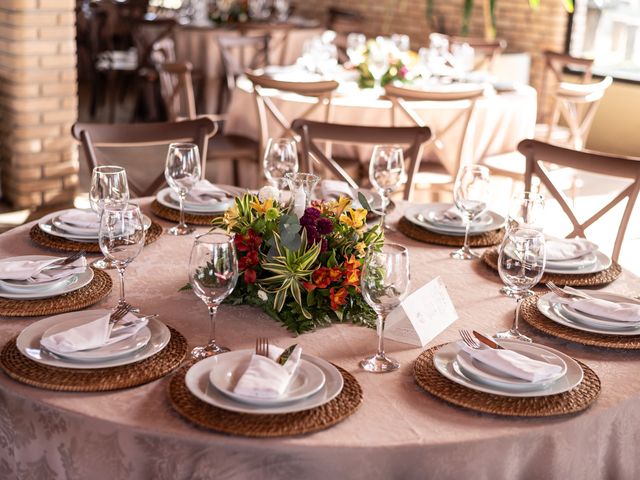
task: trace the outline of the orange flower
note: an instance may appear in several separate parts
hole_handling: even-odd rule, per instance
[[[343,264],[344,268],[347,270],[357,269],[360,268],[361,264],[361,260],[356,259],[354,254],[353,256],[353,253],[350,258],[346,259]]]
[[[314,271],[312,275],[312,279],[314,284],[319,288],[327,288],[331,282],[330,275],[330,269],[326,267],[320,267]]]
[[[345,280],[342,285],[346,286],[350,286],[359,287],[360,281],[360,270],[358,269],[349,269],[351,270],[346,270],[346,276]]]
[[[346,288],[342,287],[336,292],[334,286],[330,290],[330,294],[331,308],[335,311],[339,310],[339,307],[346,304],[346,299],[348,292]]]
[[[329,277],[332,282],[336,282],[340,280],[342,277],[342,272],[340,268],[341,267],[335,267],[331,268],[329,272]]]

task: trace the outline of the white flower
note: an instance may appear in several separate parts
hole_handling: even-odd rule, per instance
[[[263,202],[269,199],[273,199],[275,201],[279,201],[280,191],[276,188],[272,186],[264,186],[259,190],[258,194],[259,202]]]
[[[257,294],[258,296],[261,300],[266,302],[268,300],[268,296],[266,292],[262,290],[258,290]]]

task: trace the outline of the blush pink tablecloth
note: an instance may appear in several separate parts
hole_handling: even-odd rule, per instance
[[[359,359],[375,350],[375,331],[346,324],[307,333],[296,339],[308,353],[323,357],[352,372],[364,389],[364,403],[354,415],[324,432],[293,438],[253,439],[223,435],[193,427],[173,412],[167,399],[168,378],[143,386],[116,392],[85,394],[52,392],[23,385],[0,373],[0,479],[43,479],[52,478],[106,480],[127,479],[323,479],[460,479],[555,478],[559,479],[640,478],[638,443],[640,428],[640,353],[616,352],[584,347],[542,336],[524,327],[534,340],[551,345],[589,364],[602,379],[602,394],[590,409],[578,415],[526,420],[486,415],[450,406],[421,391],[412,378],[412,363],[423,349],[389,341],[386,350],[402,363],[400,371],[381,375],[365,373],[356,366]],[[389,238],[407,245],[411,254],[412,290],[439,275],[444,281],[461,318],[428,345],[434,345],[456,339],[458,328],[476,328],[491,333],[510,325],[515,302],[498,294],[499,280],[480,263],[455,261],[448,257],[449,248],[421,244],[397,234]],[[187,264],[193,236],[177,238],[166,235],[147,247],[127,270],[128,299],[147,313],[161,313],[161,319],[185,334],[191,346],[205,342],[208,328],[205,306],[191,293],[177,291],[187,280]],[[257,336],[269,336],[276,344],[287,345],[294,339],[285,329],[255,308],[224,306],[219,311],[218,340],[233,349],[252,348]],[[0,256],[42,253],[27,237],[29,224],[0,235]],[[0,335],[6,341],[37,319],[1,318]],[[625,272],[608,290],[628,294],[639,294],[640,280]],[[116,290],[95,308],[112,306],[117,300]]]

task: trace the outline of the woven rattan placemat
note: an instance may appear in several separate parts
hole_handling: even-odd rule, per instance
[[[148,383],[162,377],[177,368],[183,360],[187,352],[187,342],[183,335],[173,328],[169,327],[171,338],[166,347],[155,355],[136,363],[110,368],[88,369],[73,369],[53,367],[38,363],[24,356],[18,349],[16,345],[16,337],[7,342],[0,353],[0,367],[12,378],[20,382],[33,386],[50,390],[74,392],[95,392],[116,390],[133,387]]]
[[[549,335],[585,345],[615,349],[629,349],[640,350],[640,335],[636,336],[602,335],[575,329],[556,323],[545,316],[538,310],[537,301],[541,294],[537,294],[524,299],[521,305],[521,317],[528,323],[535,328]]]
[[[98,243],[80,242],[75,241],[64,238],[51,235],[41,230],[37,223],[29,230],[29,235],[33,242],[43,247],[54,250],[63,251],[85,251],[89,253],[102,253]],[[145,240],[145,245],[155,242],[161,235],[163,231],[161,225],[153,221],[146,233]]]
[[[560,286],[585,287],[593,287],[605,285],[612,282],[618,278],[622,272],[621,266],[614,261],[609,268],[600,272],[588,274],[566,274],[544,273],[539,283],[543,284],[551,281]],[[499,256],[497,248],[485,250],[482,256],[482,261],[497,272],[498,266],[498,258]]]
[[[363,397],[362,388],[353,376],[341,368],[337,367],[344,379],[344,387],[340,394],[335,398],[322,406],[299,412],[280,414],[249,414],[229,411],[213,406],[202,401],[190,393],[185,383],[185,377],[188,366],[176,372],[169,383],[169,399],[174,409],[182,416],[191,422],[201,427],[232,435],[255,437],[275,437],[301,435],[318,431],[325,429],[343,420],[355,412],[362,402]]]
[[[20,300],[0,298],[0,316],[17,317],[40,316],[57,314],[79,310],[87,307],[96,303],[108,295],[112,288],[112,281],[110,276],[104,271],[94,269],[94,276],[91,282],[78,290],[61,295],[44,299],[30,300]]]
[[[524,417],[545,417],[575,413],[586,409],[595,401],[601,391],[601,382],[596,373],[582,362],[578,362],[584,371],[583,381],[576,387],[568,392],[541,397],[524,398],[518,397],[508,397],[479,392],[458,384],[442,376],[434,366],[433,357],[435,352],[444,345],[438,345],[423,352],[416,360],[414,367],[414,377],[419,386],[436,397],[454,405],[481,412],[505,416]]]
[[[422,242],[453,247],[461,247],[464,243],[464,236],[452,236],[436,233],[420,227],[414,224],[402,216],[398,224],[398,230],[408,237]],[[501,243],[504,236],[504,229],[499,229],[477,235],[469,235],[469,247],[486,247],[496,245]]]
[[[179,222],[180,218],[179,210],[173,209],[160,204],[156,199],[151,204],[151,212],[160,218],[174,222]],[[203,215],[193,214],[185,212],[185,222],[189,224],[203,226],[211,226],[211,223],[214,218],[221,216],[221,214]]]

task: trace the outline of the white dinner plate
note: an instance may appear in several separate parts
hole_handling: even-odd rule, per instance
[[[225,395],[212,385],[209,378],[211,370],[217,365],[219,356],[212,356],[193,365],[188,371],[185,377],[185,383],[190,392],[204,402],[226,410],[254,414],[274,414],[289,413],[306,410],[320,406],[330,401],[340,393],[343,387],[343,377],[335,367],[325,360],[312,356],[303,354],[302,359],[306,360],[320,368],[325,376],[325,383],[318,392],[297,402],[271,406],[265,406],[251,405],[237,401]],[[253,350],[239,350],[246,355],[251,354]]]
[[[0,285],[0,297],[17,300],[31,300],[48,298],[72,292],[81,288],[91,282],[94,276],[93,271],[88,265],[83,273],[76,274],[56,282],[44,285],[26,289],[22,286],[15,288],[4,283]],[[44,260],[58,257],[53,256],[35,255],[12,257],[5,260]]]
[[[601,272],[607,269],[611,266],[612,262],[611,258],[599,251],[595,252],[596,261],[574,269],[568,268],[557,268],[556,264],[549,265],[545,265],[545,273],[553,273],[573,275],[578,275]]]
[[[145,359],[161,351],[168,343],[171,337],[170,331],[163,323],[156,319],[150,319],[147,327],[152,335],[149,342],[143,347],[128,355],[102,361],[86,362],[81,362],[65,359],[41,350],[40,341],[44,332],[57,323],[81,316],[87,311],[78,311],[45,318],[26,327],[19,335],[16,341],[19,351],[27,357],[42,364],[56,367],[78,369],[110,368],[134,363]]]
[[[185,212],[193,214],[199,214],[203,215],[221,213],[225,212],[229,208],[233,206],[234,200],[232,197],[227,200],[205,205],[185,202],[184,207]],[[174,191],[169,186],[159,191],[156,196],[156,200],[162,205],[172,209],[179,210],[179,202]],[[235,191],[235,187],[224,187],[229,189],[229,191]]]
[[[437,233],[454,236],[464,236],[464,229],[460,229],[456,227],[452,228],[449,226],[436,225],[426,220],[424,214],[426,210],[424,205],[412,205],[405,210],[404,217],[412,223],[420,227]],[[485,214],[491,218],[491,222],[487,222],[479,225],[472,225],[470,228],[471,235],[484,233],[498,229],[504,225],[505,219],[500,215],[492,211],[489,211],[479,217],[483,219]],[[441,210],[450,208],[452,204],[437,203],[432,204],[433,208]]]
[[[558,356],[564,361],[567,367],[567,373],[543,389],[531,391],[507,391],[500,387],[493,386],[475,381],[465,375],[457,363],[456,358],[461,349],[459,342],[452,342],[438,349],[433,358],[434,365],[440,374],[452,381],[471,389],[482,392],[511,397],[535,397],[552,395],[569,391],[580,383],[583,378],[583,371],[579,364],[570,357],[552,348],[539,344],[533,344],[533,348],[545,350]],[[532,344],[511,340],[500,340],[501,345],[507,348],[512,348],[519,351],[523,349],[523,345],[532,347]]]
[[[425,222],[437,227],[445,229],[463,231],[466,229],[461,217],[459,221],[443,221],[442,218],[444,215],[452,206],[451,204],[429,204],[422,210],[421,215]],[[486,212],[481,215],[473,219],[471,223],[471,228],[476,229],[485,226],[492,225],[493,219],[490,213]]]
[[[640,327],[640,318],[635,321],[620,321],[605,317],[594,315],[580,311],[571,305],[569,304],[562,304],[559,308],[562,314],[573,320],[576,320],[582,323],[592,326],[613,329],[618,329],[622,327]],[[627,303],[637,303],[632,298]]]
[[[564,260],[548,260],[547,258],[545,265],[550,268],[561,270],[571,270],[582,269],[590,266],[594,264],[599,260],[595,252],[591,252],[585,255],[574,259]]]
[[[568,315],[563,314],[563,311],[559,308],[557,303],[552,302],[554,294],[548,293],[538,298],[537,305],[539,311],[548,318],[553,321],[562,325],[578,330],[605,335],[610,335],[633,336],[640,335],[640,326],[629,326],[621,325],[619,329],[604,328],[601,326],[588,325],[578,320],[570,318]],[[604,292],[589,292],[590,295],[596,298],[600,298],[606,300],[640,304],[640,301],[620,295]]]
[[[59,214],[51,218],[51,224],[59,229],[64,231],[72,235],[76,235],[86,237],[91,237],[96,238],[99,232],[99,228],[92,228],[82,227],[74,225],[69,224],[63,221],[59,218],[60,214]]]
[[[268,406],[299,401],[316,393],[321,389],[325,382],[325,377],[321,369],[309,361],[302,359],[287,389],[281,397],[275,398],[264,398],[240,395],[233,391],[240,378],[246,370],[251,360],[252,352],[240,351],[234,351],[218,355],[218,360],[215,367],[210,371],[210,381],[218,390],[235,400],[249,404]]]
[[[537,348],[537,346],[529,344],[523,344],[510,348],[513,350],[535,360],[539,360],[551,364],[560,366],[562,369],[555,377],[539,381],[532,382],[507,375],[491,366],[473,358],[468,352],[461,350],[456,357],[456,361],[463,374],[468,378],[474,381],[501,389],[505,391],[529,391],[542,390],[549,387],[552,383],[566,374],[567,368],[566,364],[557,354]]]
[[[53,222],[54,218],[65,212],[66,211],[60,211],[44,216],[38,221],[38,225],[41,230],[51,235],[79,242],[96,243],[98,242],[98,234],[84,235],[72,234],[57,227]],[[148,216],[143,214],[144,230],[148,230],[152,222]]]
[[[117,342],[102,347],[79,351],[62,353],[60,352],[53,352],[56,356],[73,361],[84,362],[88,362],[105,361],[124,356],[132,353],[144,347],[151,339],[151,333],[148,327],[143,327],[134,335]],[[60,321],[53,325],[43,332],[41,339],[97,319],[101,316],[111,314],[110,310],[102,309],[104,310],[93,310],[78,312],[79,315]]]

